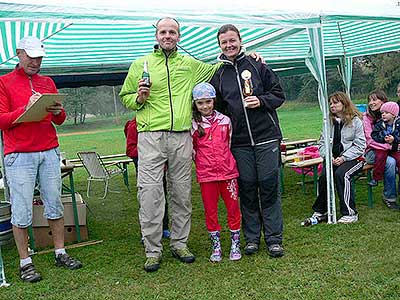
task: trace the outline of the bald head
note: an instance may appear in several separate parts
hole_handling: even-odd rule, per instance
[[[170,22],[175,23],[175,24],[177,28],[179,36],[180,34],[180,25],[178,21],[176,19],[168,17],[163,18],[159,19],[156,23],[156,33],[157,33],[159,29],[159,25],[161,25],[167,21],[167,23]]]
[[[159,20],[156,24],[157,29],[156,30],[156,39],[161,49],[168,54],[175,51],[177,43],[180,41],[180,32],[179,23],[175,19],[171,18],[164,18]]]

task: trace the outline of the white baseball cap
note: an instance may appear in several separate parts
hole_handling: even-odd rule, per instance
[[[32,58],[42,57],[46,55],[43,43],[37,38],[32,36],[27,36],[20,40],[17,46],[17,50],[18,49],[26,50],[25,51],[28,56]]]

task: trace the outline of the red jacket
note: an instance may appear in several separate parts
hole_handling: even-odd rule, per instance
[[[36,152],[45,151],[59,146],[57,137],[56,130],[53,124],[60,125],[64,122],[66,115],[64,110],[56,116],[50,113],[41,122],[28,122],[13,124],[13,122],[23,113],[32,93],[29,77],[22,68],[20,68],[0,77],[0,129],[3,130],[4,146],[4,154],[19,152]],[[36,92],[43,93],[58,93],[52,78],[36,74],[31,76],[32,87]]]
[[[126,155],[131,158],[137,158],[138,156],[137,148],[138,138],[138,134],[137,127],[136,118],[132,119],[134,120],[130,120],[125,124],[124,131],[126,139]]]
[[[216,111],[216,115],[212,124],[203,116],[201,124],[205,131],[205,135],[199,138],[198,125],[195,120],[192,123],[192,130],[194,157],[196,168],[197,181],[200,183],[205,182],[219,181],[237,178],[239,174],[237,169],[236,162],[230,150],[231,126],[231,122],[228,117]]]

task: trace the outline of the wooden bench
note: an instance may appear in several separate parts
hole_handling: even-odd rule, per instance
[[[287,164],[290,167],[300,168],[302,171],[302,179],[301,183],[304,194],[305,192],[305,176],[311,172],[313,173],[314,194],[317,195],[318,189],[318,165],[324,161],[320,156],[319,158],[315,158],[297,162],[291,162]],[[372,179],[372,175],[373,165],[365,164],[361,172],[353,178],[353,182],[355,182],[362,177],[366,177],[368,183]],[[373,194],[372,187],[367,184],[368,198],[368,205],[371,209],[373,206]]]
[[[368,200],[368,207],[371,208],[374,206],[374,203],[372,186],[368,184],[369,181],[372,180],[372,176],[373,166],[372,164],[364,164],[362,171],[363,172],[361,172],[353,178],[353,180],[354,182],[358,180],[359,178],[366,177],[367,181]]]

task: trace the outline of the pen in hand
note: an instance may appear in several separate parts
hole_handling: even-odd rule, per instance
[[[35,92],[32,88],[32,96],[30,96],[29,101],[25,109],[26,110],[32,106],[37,100],[38,99],[41,97],[41,93]]]

